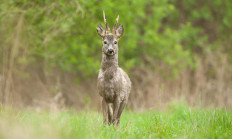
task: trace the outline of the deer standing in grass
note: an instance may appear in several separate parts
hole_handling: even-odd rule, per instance
[[[128,76],[118,65],[118,43],[119,39],[123,34],[124,29],[122,25],[117,26],[118,21],[119,19],[119,15],[117,18],[112,30],[112,33],[110,33],[110,29],[106,22],[104,10],[103,13],[104,21],[106,28],[105,30],[101,24],[98,25],[97,30],[98,34],[102,37],[103,44],[102,51],[102,57],[101,68],[99,72],[98,79],[98,89],[100,96],[104,99],[102,99],[103,121],[106,124],[108,121],[108,124],[113,124],[112,123],[117,126],[119,125],[120,121],[120,117],[128,101],[128,99],[131,89],[131,82]]]

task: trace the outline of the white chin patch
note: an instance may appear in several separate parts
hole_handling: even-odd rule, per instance
[[[114,51],[113,53],[108,53],[106,54],[111,56],[114,55]]]

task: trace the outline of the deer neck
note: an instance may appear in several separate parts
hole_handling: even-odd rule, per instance
[[[118,68],[118,54],[112,55],[114,56],[109,56],[103,53],[102,56],[101,68],[104,74],[105,79],[110,79],[108,80],[112,79]]]

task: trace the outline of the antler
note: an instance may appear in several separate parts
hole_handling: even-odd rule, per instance
[[[110,29],[107,24],[107,22],[105,16],[105,12],[103,11],[104,22],[106,27],[106,34],[109,34],[110,33]]]
[[[112,32],[114,35],[116,33],[116,29],[119,18],[119,14],[118,17],[117,16],[116,21],[113,27]]]

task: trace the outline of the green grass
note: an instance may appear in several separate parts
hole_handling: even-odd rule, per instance
[[[102,117],[100,113],[94,112],[74,112],[70,111],[51,113],[53,112],[42,112],[38,113],[31,110],[18,111],[8,108],[0,108],[0,139],[9,138],[65,138],[117,138],[129,138],[133,139],[148,138],[217,138],[232,138],[232,112],[224,109],[206,109],[202,110],[198,108],[193,108],[191,109],[184,104],[175,104],[163,111],[152,111],[140,113],[141,112],[131,112],[127,111],[122,114],[120,127],[106,126],[102,125]]]

